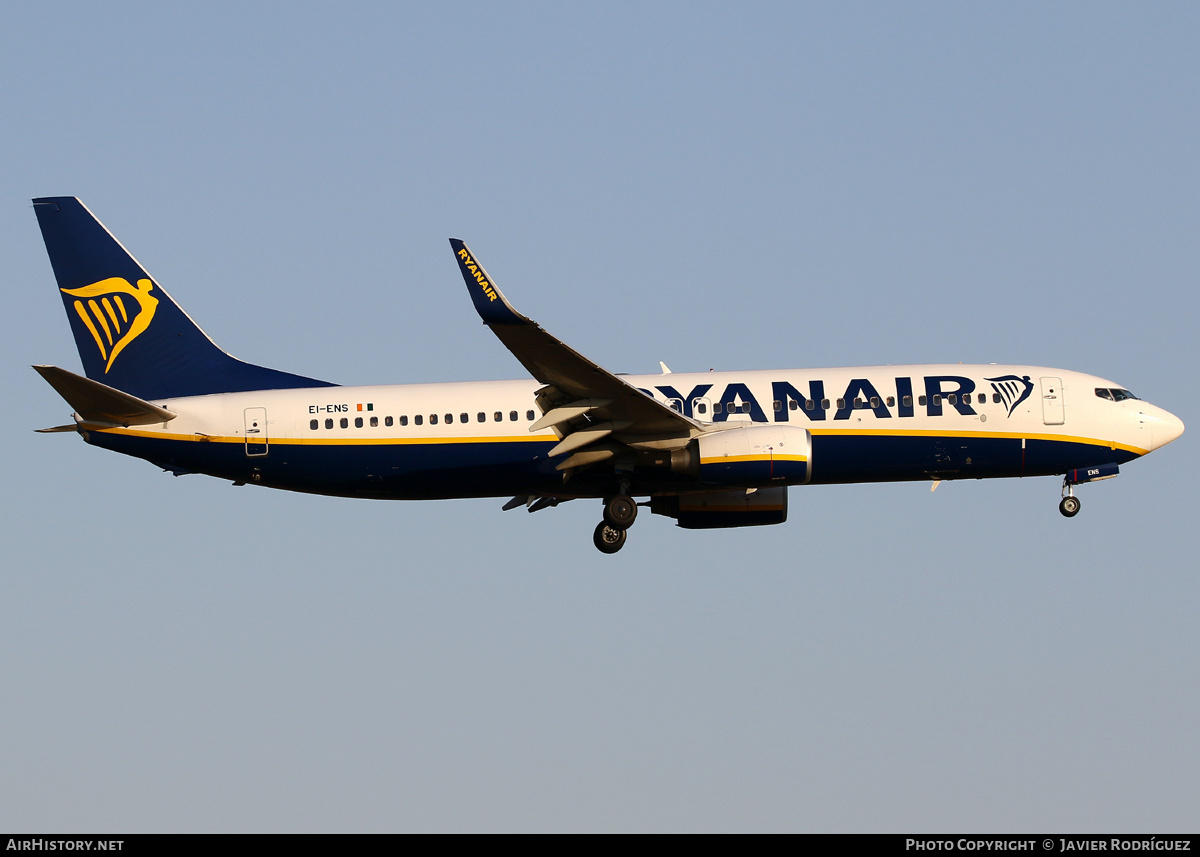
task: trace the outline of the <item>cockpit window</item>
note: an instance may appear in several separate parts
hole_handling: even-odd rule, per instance
[[[1127,390],[1118,388],[1095,388],[1095,395],[1100,398],[1118,402],[1128,399],[1139,400],[1137,396]]]

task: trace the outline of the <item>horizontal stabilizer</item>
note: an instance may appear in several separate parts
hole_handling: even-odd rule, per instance
[[[34,369],[72,406],[82,423],[90,423],[105,427],[140,425],[166,422],[175,418],[175,413],[96,381],[75,374],[55,366],[35,365]]]

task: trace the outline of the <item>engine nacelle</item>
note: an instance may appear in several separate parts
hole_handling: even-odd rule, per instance
[[[783,425],[736,428],[706,433],[697,438],[700,482],[714,485],[735,485],[749,487],[807,483],[811,477],[811,435],[807,429]]]
[[[664,496],[651,497],[651,513],[674,518],[680,528],[692,529],[728,528],[777,524],[785,522],[787,515],[787,487],[782,486],[769,488]]]

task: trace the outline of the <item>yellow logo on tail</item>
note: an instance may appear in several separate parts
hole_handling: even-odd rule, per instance
[[[74,302],[74,309],[95,340],[102,357],[106,360],[105,373],[109,371],[118,354],[149,327],[159,301],[150,294],[154,284],[148,279],[139,279],[136,288],[123,278],[109,278],[77,289],[60,289],[65,293],[81,299]],[[121,295],[129,295],[137,305],[137,312],[131,316]]]

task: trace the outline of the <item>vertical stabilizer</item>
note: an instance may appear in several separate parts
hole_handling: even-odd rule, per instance
[[[147,400],[250,390],[333,386],[329,383],[245,363],[225,353],[203,332],[79,200],[70,196],[33,199],[35,211],[87,378]]]

